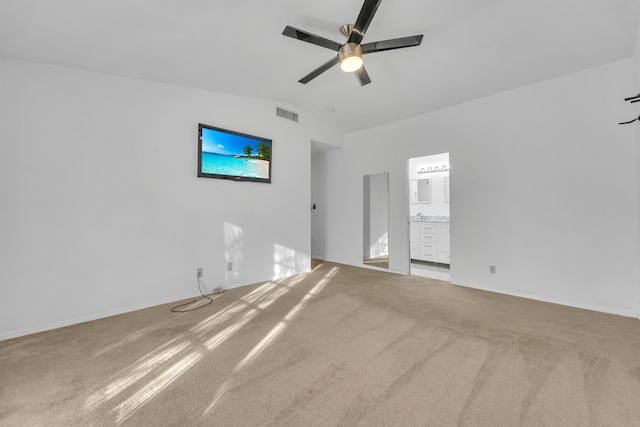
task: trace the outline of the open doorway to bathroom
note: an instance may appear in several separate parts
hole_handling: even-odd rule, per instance
[[[410,268],[410,274],[450,281],[450,205],[449,176],[450,172],[449,153],[425,156],[408,159],[409,216]]]

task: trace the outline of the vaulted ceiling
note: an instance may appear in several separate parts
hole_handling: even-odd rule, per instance
[[[632,56],[640,14],[640,0],[383,0],[364,38],[363,43],[424,33],[421,46],[364,55],[364,61],[372,83],[361,87],[353,75],[342,72],[337,65],[304,86],[296,81],[334,56],[335,52],[281,35],[287,24],[343,44],[340,25],[354,23],[364,0],[242,0],[236,1],[186,0],[0,0],[0,56],[14,58],[262,98],[292,104],[302,115],[309,114],[345,132],[368,128]]]

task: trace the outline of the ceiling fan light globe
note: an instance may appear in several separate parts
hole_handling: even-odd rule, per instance
[[[354,72],[358,70],[362,67],[363,63],[362,56],[362,50],[360,45],[355,43],[347,43],[340,48],[339,52],[340,66],[343,71],[348,72]]]
[[[363,61],[361,57],[355,56],[350,56],[352,57],[345,58],[341,63],[341,69],[346,72],[354,72],[358,70],[362,67],[363,63]]]

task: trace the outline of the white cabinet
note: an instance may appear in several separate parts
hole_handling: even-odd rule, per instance
[[[412,221],[410,224],[410,255],[411,259],[449,264],[450,262],[449,250],[450,245],[449,232],[450,227],[449,223],[441,223]]]
[[[436,262],[437,260],[437,226],[433,223],[419,223],[419,233],[420,255],[419,259],[427,261]]]
[[[439,224],[437,228],[438,229],[437,240],[438,245],[437,262],[439,263],[450,264],[450,226],[447,222],[447,224]]]
[[[411,259],[418,259],[420,256],[420,224],[415,222],[410,222],[410,255]]]

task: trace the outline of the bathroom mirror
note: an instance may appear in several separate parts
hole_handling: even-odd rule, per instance
[[[419,179],[417,180],[411,180],[411,203],[431,203],[431,179]]]
[[[388,173],[378,173],[380,174],[365,175],[363,182],[363,198],[364,202],[363,211],[363,264],[376,267],[385,268],[389,268],[388,238],[389,218],[388,212],[389,208],[389,192]]]

